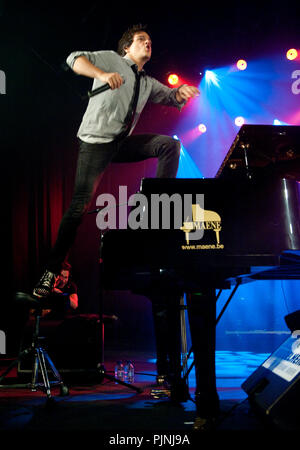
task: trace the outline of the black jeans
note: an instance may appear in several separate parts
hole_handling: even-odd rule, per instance
[[[137,135],[129,136],[121,141],[114,141],[110,143],[100,144],[91,144],[80,141],[80,148],[78,158],[73,197],[70,205],[63,217],[59,228],[57,238],[50,255],[46,268],[52,272],[56,273],[60,272],[61,264],[65,259],[76,238],[77,230],[91,202],[93,196],[105,170],[111,162],[135,162],[144,160],[150,158],[158,158],[158,162],[156,174],[156,178],[175,178],[177,173],[179,163],[180,151],[180,142],[168,136],[151,134],[145,135]]]

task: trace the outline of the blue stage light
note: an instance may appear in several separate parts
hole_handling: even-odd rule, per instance
[[[209,84],[214,84],[214,85],[219,87],[219,79],[216,73],[210,70],[206,70],[205,73],[205,81]]]
[[[194,161],[186,150],[182,144],[181,149],[180,158],[178,171],[177,176],[177,178],[203,178],[203,175],[197,166]]]

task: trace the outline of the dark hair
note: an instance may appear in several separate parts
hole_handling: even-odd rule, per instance
[[[133,41],[134,35],[139,32],[145,31],[146,33],[147,29],[147,25],[138,24],[132,26],[127,30],[124,32],[118,44],[118,54],[124,57],[126,53],[124,49],[126,47],[130,47]]]
[[[65,270],[71,272],[71,265],[66,261],[64,261],[61,265],[61,270]]]

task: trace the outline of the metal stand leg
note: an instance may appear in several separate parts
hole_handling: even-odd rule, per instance
[[[11,371],[14,367],[18,365],[20,361],[24,359],[24,357],[31,353],[32,349],[30,348],[28,348],[26,349],[20,353],[19,357],[9,365],[7,369],[3,372],[0,378],[0,383],[5,379],[5,378]],[[0,384],[0,386],[1,387],[6,387],[6,385],[2,385]]]
[[[38,352],[36,348],[31,349],[34,351],[34,358],[32,370],[31,391],[35,391],[37,390],[36,387],[38,377],[39,363]]]
[[[28,355],[32,354],[33,359],[31,379],[31,383],[23,384],[14,384],[0,385],[3,388],[13,387],[11,388],[24,387],[29,387],[33,391],[37,391],[38,387],[45,392],[48,399],[52,399],[51,392],[51,386],[56,385],[60,386],[60,395],[68,395],[68,388],[64,385],[61,377],[58,371],[54,365],[48,354],[39,344],[39,332],[40,316],[41,310],[36,310],[36,318],[31,346],[22,351],[17,359],[13,361],[0,377],[0,384],[11,370],[21,362]],[[49,368],[55,380],[50,382],[48,373]],[[42,377],[42,383],[38,381],[40,370]]]
[[[49,379],[43,351],[41,348],[37,348],[39,364],[40,365],[42,377],[43,379],[43,385],[41,386],[45,391],[48,398],[51,398],[51,392]]]
[[[186,321],[185,314],[186,306],[184,300],[184,296],[181,296],[180,301],[180,313],[181,333],[181,349],[182,367],[183,375],[184,377],[187,371],[188,355],[187,344],[186,325]]]

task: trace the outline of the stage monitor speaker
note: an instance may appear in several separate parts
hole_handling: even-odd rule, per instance
[[[300,330],[300,310],[297,310],[292,313],[289,314],[284,317],[286,324],[292,333],[293,332],[297,330]]]
[[[242,385],[243,390],[248,394],[248,399],[250,404],[257,413],[277,428],[283,430],[300,430],[300,331],[298,330],[292,333],[289,338],[282,343],[245,381]]]

